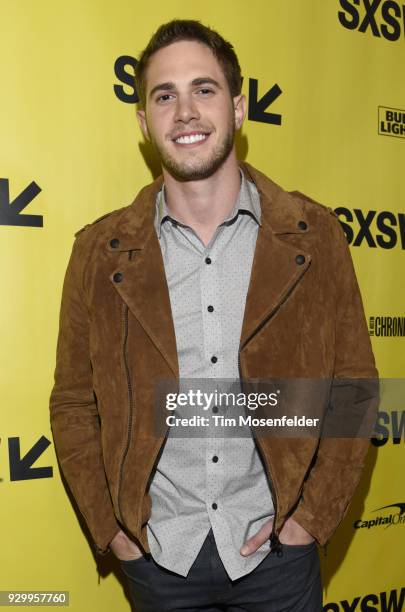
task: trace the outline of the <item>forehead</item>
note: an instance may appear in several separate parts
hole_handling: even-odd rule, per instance
[[[189,83],[194,79],[203,76],[209,76],[221,83],[225,83],[225,78],[220,64],[210,49],[204,44],[197,41],[180,41],[171,44],[159,50],[151,56],[146,72],[146,89],[148,91],[158,83],[163,82],[172,82],[180,85]]]

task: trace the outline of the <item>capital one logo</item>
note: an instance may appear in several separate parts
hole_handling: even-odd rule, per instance
[[[370,32],[374,37],[380,38],[382,37],[389,41],[396,41],[405,35],[405,5],[393,0],[339,0],[340,5],[343,10],[338,11],[338,18],[341,25],[350,30],[356,30],[362,33]]]

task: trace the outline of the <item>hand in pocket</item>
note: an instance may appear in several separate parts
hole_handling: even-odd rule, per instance
[[[141,549],[121,530],[116,535],[110,543],[110,547],[116,557],[121,561],[129,561],[136,560],[143,557],[143,553]]]

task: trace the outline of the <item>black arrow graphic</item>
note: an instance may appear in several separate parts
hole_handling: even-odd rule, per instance
[[[9,183],[8,179],[0,179],[0,225],[24,226],[39,227],[43,227],[43,217],[40,215],[34,215],[20,214],[23,209],[37,196],[41,189],[33,180],[11,203],[9,196]]]
[[[40,478],[49,478],[53,476],[53,470],[51,466],[35,468],[31,467],[50,444],[50,441],[43,435],[21,459],[20,452],[20,440],[18,437],[8,438],[10,473],[10,481],[35,479]]]
[[[258,101],[258,80],[249,78],[249,94],[248,115],[248,119],[254,121],[277,125],[281,125],[281,114],[268,113],[266,110],[280,95],[282,91],[278,85],[276,84],[269,90]]]

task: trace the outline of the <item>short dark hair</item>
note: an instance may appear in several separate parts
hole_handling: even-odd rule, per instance
[[[146,70],[151,56],[159,50],[173,43],[185,40],[197,41],[207,46],[212,52],[221,66],[228,84],[231,96],[235,97],[241,93],[242,83],[241,69],[233,46],[214,30],[195,20],[180,20],[176,19],[160,26],[153,35],[140,57],[135,68],[135,86],[141,106],[145,106],[146,98]]]

